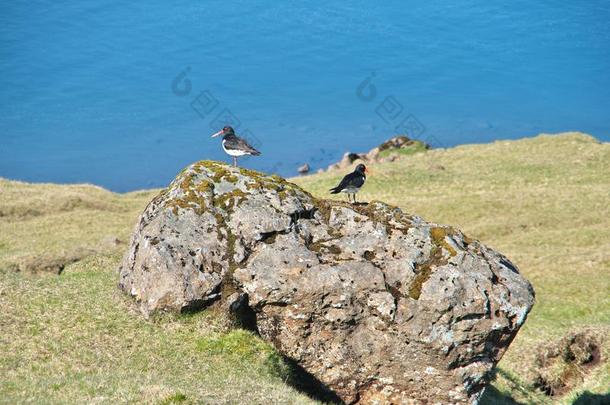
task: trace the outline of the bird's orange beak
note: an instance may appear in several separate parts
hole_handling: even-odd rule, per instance
[[[222,135],[224,133],[224,129],[221,129],[221,130],[217,132],[210,136],[213,137],[211,138],[216,137]]]
[[[365,173],[367,174],[371,174],[372,173],[366,166],[365,168]]]

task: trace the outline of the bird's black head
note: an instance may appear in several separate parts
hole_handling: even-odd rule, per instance
[[[212,137],[214,137],[222,135],[224,136],[229,135],[234,135],[234,129],[230,126],[224,126],[221,130],[211,136]]]
[[[363,164],[358,164],[355,169],[355,172],[361,173],[363,174],[367,172],[366,166]]]

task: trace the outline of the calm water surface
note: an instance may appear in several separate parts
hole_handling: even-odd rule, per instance
[[[94,2],[17,1],[0,4],[0,176],[31,181],[90,182],[118,191],[164,186],[184,166],[200,158],[225,159],[218,140],[208,136],[228,121],[263,151],[263,156],[243,161],[244,166],[291,176],[303,162],[317,168],[339,159],[345,150],[365,151],[400,131],[438,147],[535,135],[540,132],[579,130],[610,141],[610,1],[554,1],[420,2],[388,1],[376,4],[363,1],[258,2],[192,1],[171,4],[167,1],[127,2],[101,0]]]

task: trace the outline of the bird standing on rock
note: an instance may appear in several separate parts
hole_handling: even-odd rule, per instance
[[[338,185],[330,190],[332,194],[336,194],[340,192],[347,193],[348,199],[350,201],[350,193],[353,197],[353,203],[356,203],[356,194],[364,184],[366,180],[366,176],[367,170],[364,164],[358,164],[353,172],[345,176]]]
[[[237,167],[237,157],[248,155],[259,156],[261,153],[253,147],[251,146],[244,140],[235,135],[234,129],[230,126],[225,126],[223,129],[212,135],[211,138],[223,135],[222,145],[223,149],[229,156],[233,157],[233,165]]]

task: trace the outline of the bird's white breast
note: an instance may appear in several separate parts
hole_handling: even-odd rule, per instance
[[[235,157],[243,156],[249,153],[246,152],[241,150],[227,149],[225,146],[225,142],[223,139],[222,144],[223,150],[229,155]]]
[[[357,193],[359,190],[359,188],[353,187],[347,187],[340,191],[346,193],[353,194]]]

